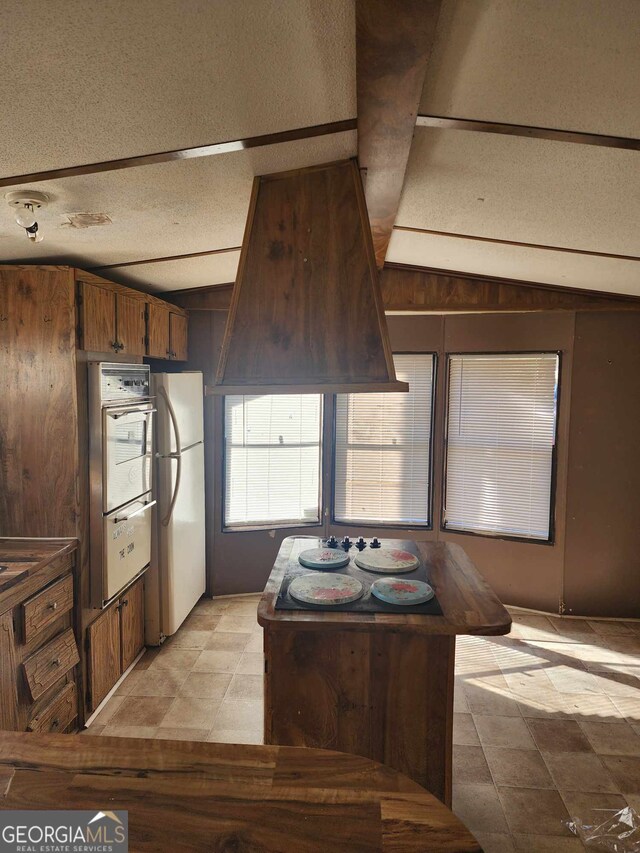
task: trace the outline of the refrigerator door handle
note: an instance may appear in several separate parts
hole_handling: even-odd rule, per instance
[[[179,429],[176,415],[170,400],[164,388],[160,387],[159,392],[167,407],[174,430],[176,441],[176,454],[170,453],[168,457],[177,459],[176,481],[174,489],[167,513],[161,521],[162,526],[168,526],[172,517],[180,486],[182,466],[182,452]]]

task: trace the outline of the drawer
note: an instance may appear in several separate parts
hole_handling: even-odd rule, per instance
[[[79,657],[74,635],[72,629],[67,629],[25,660],[23,664],[26,680],[32,698],[34,701],[67,672],[79,662]]]
[[[22,604],[24,631],[24,641],[28,642],[41,631],[61,616],[73,608],[73,575],[68,575],[49,586]]]
[[[53,699],[35,716],[31,719],[27,727],[27,731],[44,733],[55,732],[63,732],[77,716],[77,692],[75,683],[67,683]]]

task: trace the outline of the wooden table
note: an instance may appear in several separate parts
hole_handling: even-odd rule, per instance
[[[449,810],[419,786],[397,772],[362,757],[312,749],[65,735],[42,735],[0,732],[0,809],[51,809],[128,810],[130,851],[227,851],[235,853],[312,853],[316,851],[393,851],[397,853],[482,853],[475,839]]]
[[[451,796],[452,739],[455,637],[462,634],[495,635],[509,633],[511,618],[459,545],[386,539],[382,544],[414,551],[426,565],[429,579],[444,615],[381,613],[354,613],[325,610],[275,610],[275,604],[288,561],[296,559],[301,550],[320,546],[320,540],[288,537],[283,542],[258,608],[258,622],[264,627],[265,659],[265,743],[341,750],[374,759],[406,774],[450,806]]]

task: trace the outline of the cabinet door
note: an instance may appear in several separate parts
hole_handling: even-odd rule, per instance
[[[129,297],[118,293],[116,297],[117,331],[117,338],[121,353],[132,355],[145,355],[145,304],[142,300]]]
[[[10,610],[0,618],[0,730],[18,730],[18,706],[16,660],[12,614]]]
[[[170,313],[170,345],[171,357],[176,360],[186,361],[188,358],[188,318],[179,314]]]
[[[166,359],[170,357],[169,320],[169,310],[161,305],[150,303],[147,305],[148,311],[148,338],[147,355],[153,357]]]
[[[120,630],[120,616],[117,607],[113,604],[101,614],[87,629],[89,641],[89,678],[91,697],[90,703],[91,711],[95,710],[120,677],[121,673]]]
[[[115,295],[112,291],[82,282],[81,287],[82,304],[81,304],[83,347],[84,351],[111,352],[118,350],[114,345],[117,341],[116,332],[116,302]]]
[[[144,592],[143,579],[141,578],[125,592],[119,602],[121,626],[121,668],[123,673],[131,665],[144,646]]]

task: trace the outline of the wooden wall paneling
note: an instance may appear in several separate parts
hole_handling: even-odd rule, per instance
[[[366,198],[378,268],[382,267],[398,209],[425,76],[440,12],[441,0],[356,0],[356,65],[358,156],[360,167],[366,170]]]
[[[351,160],[255,178],[239,267],[215,387],[226,393],[234,393],[234,389],[261,386],[264,393],[276,393],[293,385],[318,391],[333,390],[340,382],[367,383],[384,390],[406,390],[404,383],[397,383],[388,338],[361,182],[355,161]]]
[[[148,313],[148,325],[147,329],[148,341],[147,356],[165,359],[169,358],[170,352],[170,335],[169,312],[167,307],[153,303],[148,303],[147,309]]]
[[[88,656],[88,669],[90,693],[90,710],[95,710],[119,678],[121,674],[120,627],[120,615],[115,606],[111,606],[102,612],[98,618],[87,628]]]
[[[0,536],[76,536],[76,523],[79,511],[77,490],[78,426],[75,375],[76,328],[74,283],[71,270],[10,268],[4,267],[0,270],[0,354],[3,362],[0,377],[0,449],[2,456],[0,488]]]
[[[145,340],[146,334],[145,303],[141,301],[122,294],[116,294],[117,338],[120,352],[127,355],[139,355],[144,356],[146,352]]]
[[[188,360],[188,318],[170,311],[169,315],[170,345],[171,357],[176,360],[184,361]]]
[[[144,580],[141,578],[125,592],[118,603],[120,617],[121,639],[121,671],[124,672],[133,662],[144,646]]]
[[[0,730],[18,730],[18,700],[16,678],[16,659],[12,612],[8,611],[0,617]]]
[[[89,351],[108,352],[117,350],[116,297],[112,291],[100,287],[82,283],[80,292],[81,298],[81,312],[82,348]]]

